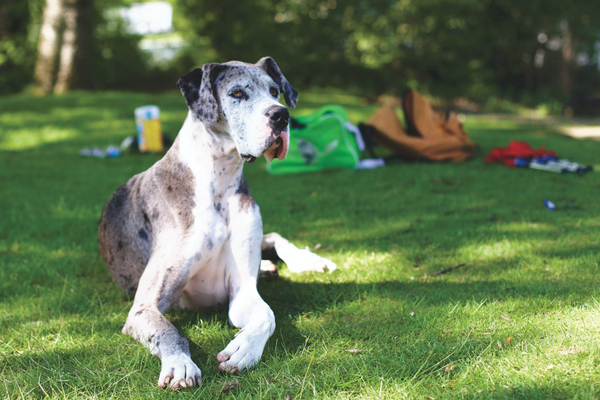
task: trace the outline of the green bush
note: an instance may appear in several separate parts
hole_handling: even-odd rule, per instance
[[[37,45],[38,25],[41,18],[43,0],[3,0],[0,4],[0,94],[16,93],[22,90],[31,80],[35,64],[35,57]]]

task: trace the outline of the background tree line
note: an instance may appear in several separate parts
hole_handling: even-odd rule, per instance
[[[546,102],[558,113],[571,106],[578,112],[596,112],[600,95],[600,18],[600,2],[585,0],[562,1],[550,0],[172,0],[175,12],[175,28],[190,44],[168,65],[154,68],[137,46],[140,38],[107,21],[105,10],[131,3],[127,0],[4,0],[0,7],[0,91],[4,93],[18,91],[33,81],[45,91],[60,92],[69,89],[171,89],[178,77],[201,63],[235,59],[253,62],[265,55],[272,55],[297,87],[338,87],[358,92],[372,98],[384,93],[399,95],[408,85],[446,99],[462,97],[484,104],[491,98],[501,98],[533,106]],[[41,68],[45,15],[52,4],[64,7],[60,17],[61,47],[72,39],[73,67],[61,77],[61,55],[57,54]],[[50,81],[44,83],[40,71],[53,71]],[[64,34],[74,28],[75,38]]]

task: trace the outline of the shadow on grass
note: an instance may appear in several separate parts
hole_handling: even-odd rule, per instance
[[[492,343],[505,342],[506,334],[503,330],[482,337],[484,327],[474,328],[466,325],[462,331],[447,331],[448,310],[453,306],[482,302],[482,313],[488,304],[526,298],[534,304],[540,299],[553,299],[563,304],[547,305],[537,311],[542,314],[566,306],[576,307],[581,305],[579,299],[572,296],[572,287],[583,288],[589,283],[572,277],[563,282],[536,280],[521,281],[499,280],[452,282],[441,277],[406,281],[387,281],[371,283],[349,282],[296,282],[284,278],[259,282],[259,291],[276,315],[277,329],[267,345],[262,360],[254,370],[256,374],[241,374],[240,383],[255,381],[257,374],[266,379],[279,375],[278,368],[292,364],[295,371],[310,371],[311,364],[317,372],[329,374],[329,383],[314,380],[315,390],[325,393],[360,393],[364,386],[376,389],[384,378],[387,383],[403,386],[425,385],[429,379],[451,380],[486,351],[500,356],[511,348],[489,348]],[[159,361],[125,335],[115,342],[112,324],[101,327],[99,335],[111,336],[108,349],[94,343],[67,350],[33,348],[22,354],[3,357],[0,369],[6,372],[19,370],[35,381],[44,376],[41,386],[48,391],[72,390],[80,384],[86,388],[76,390],[91,393],[104,393],[127,384],[130,373],[135,373],[148,389],[154,387],[160,368]],[[226,328],[227,310],[193,312],[172,310],[167,315],[177,328],[188,337],[193,360],[199,361],[206,385],[219,384],[224,379],[217,368],[216,355],[233,336],[235,330]],[[537,382],[504,389],[500,387],[489,392],[488,398],[543,398],[551,394],[558,395],[564,392],[555,386],[544,387]],[[380,337],[383,348],[363,348],[364,354],[356,355],[348,354],[345,349],[373,342],[373,335]],[[355,387],[350,376],[361,373],[361,363],[369,362],[370,374],[362,376],[362,389]],[[70,314],[90,317],[88,309],[67,307],[56,311],[65,318]],[[202,332],[202,321],[211,321],[211,326],[220,326],[218,334]],[[322,347],[328,350],[312,364],[311,352]],[[450,362],[457,365],[456,371],[448,372],[442,368]],[[115,300],[122,307],[128,303],[120,292]],[[302,391],[295,383],[288,388],[295,396]],[[85,301],[76,293],[65,301]],[[77,342],[79,334],[85,336],[84,332],[76,334],[70,328],[70,337]],[[31,393],[43,396],[42,389],[33,386]],[[585,382],[576,381],[571,385],[586,388]],[[61,381],[75,387],[65,389]],[[50,307],[58,306],[50,301],[45,303]],[[426,330],[426,341],[419,340]],[[330,380],[340,375],[333,385]],[[143,390],[137,382],[136,390]]]

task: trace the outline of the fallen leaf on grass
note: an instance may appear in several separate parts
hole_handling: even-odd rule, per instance
[[[546,372],[547,371],[554,368],[556,366],[554,365],[550,365],[546,368]]]
[[[221,391],[224,393],[229,391],[235,388],[239,385],[239,382],[237,378],[235,378],[231,381],[226,383],[223,387]]]
[[[446,370],[444,371],[450,371],[454,369],[454,365],[450,364],[451,365],[447,365],[444,369]]]
[[[511,343],[513,339],[512,337],[509,337],[506,339],[509,344],[511,344]]]
[[[511,321],[511,319],[509,317],[502,314],[501,313],[501,318],[505,319],[506,320]]]
[[[430,400],[435,400],[435,398],[431,396],[427,396],[427,399]]]
[[[357,354],[362,353],[362,350],[358,349],[347,349],[349,350],[344,350],[347,352],[353,354]]]

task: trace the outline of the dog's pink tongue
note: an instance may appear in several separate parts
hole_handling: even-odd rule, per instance
[[[282,134],[278,137],[282,139],[282,142],[276,150],[276,156],[280,161],[284,160],[287,154],[289,146],[289,130],[284,131]]]

